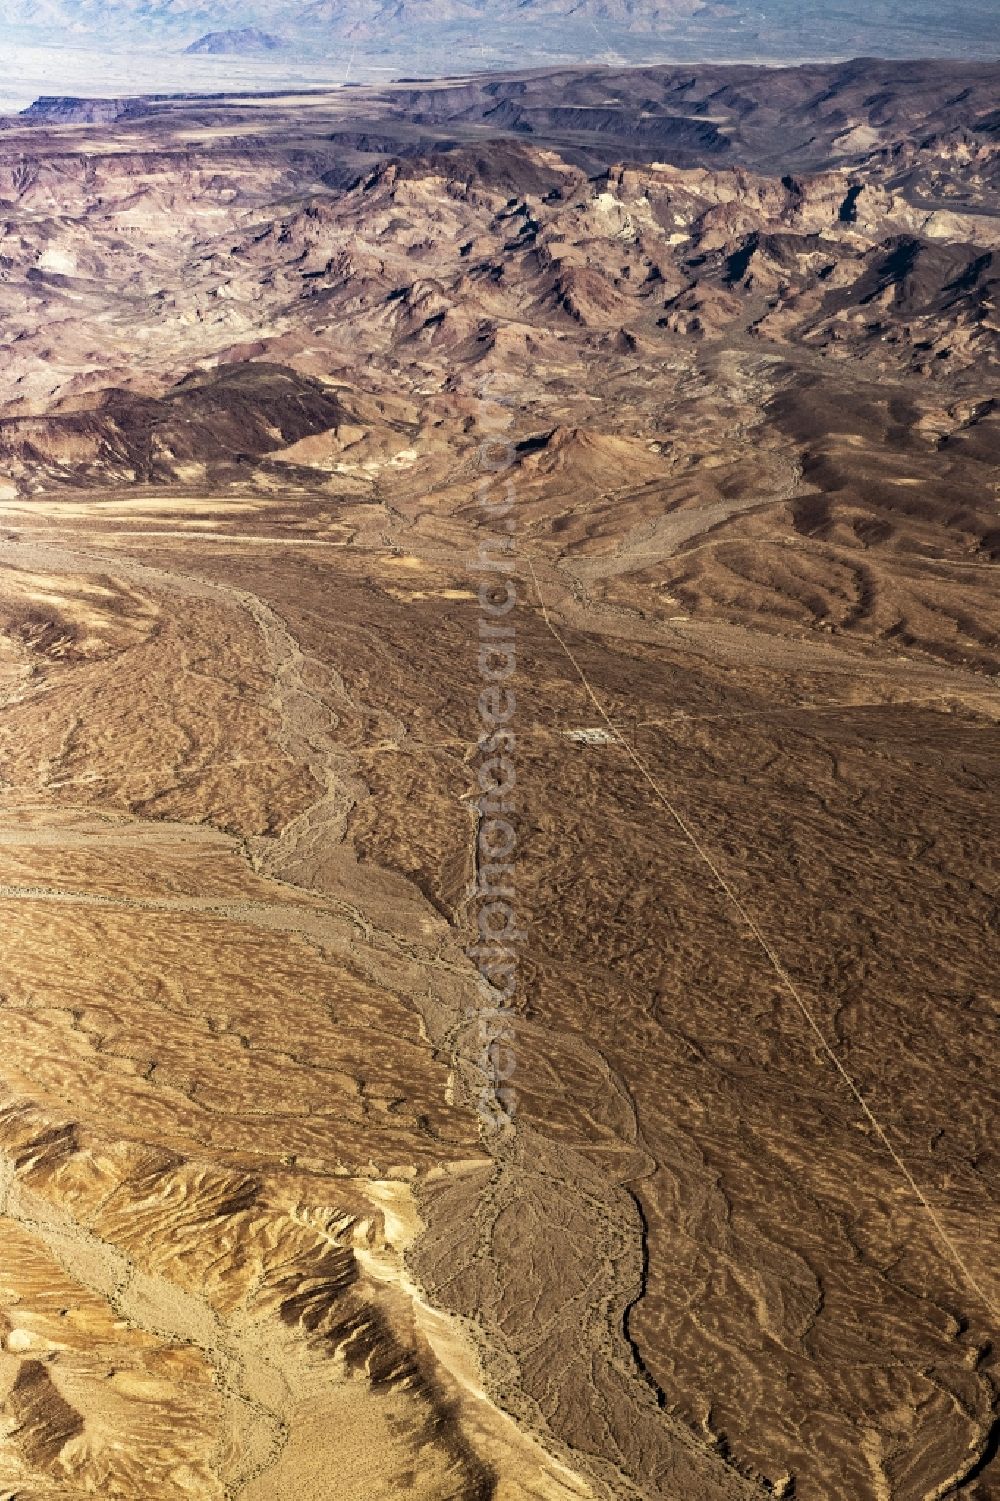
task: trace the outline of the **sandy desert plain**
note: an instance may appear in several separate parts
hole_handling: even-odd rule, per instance
[[[1000,237],[1000,65],[863,63],[800,68],[577,69],[278,97],[48,103],[0,125],[0,1004],[0,1401],[0,1494],[8,1501],[460,1501],[943,1501],[999,1498],[996,1104],[1000,643],[996,260]],[[482,578],[513,580],[512,873],[519,983],[487,1062],[508,1080],[511,1124],[484,1123],[483,995],[474,949],[483,903]],[[489,470],[511,508],[483,505]]]

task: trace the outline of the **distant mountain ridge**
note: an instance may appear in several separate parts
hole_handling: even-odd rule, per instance
[[[183,50],[188,55],[259,55],[282,51],[287,45],[283,39],[251,26],[241,28],[208,32]]]
[[[606,23],[620,29],[650,30],[698,12],[723,8],[723,0],[291,0],[281,11],[282,33],[332,27],[347,35],[355,30],[434,27],[451,23],[503,24],[515,21]],[[0,24],[37,30],[58,27],[77,33],[119,28],[143,23],[159,31],[202,28],[206,34],[265,29],[276,17],[270,0],[152,0],[33,0],[0,0]],[[750,0],[736,0],[736,5],[748,5]]]
[[[240,52],[261,56],[272,50],[266,42],[220,40],[241,35],[266,37],[279,15],[281,36],[310,58],[333,55],[344,45],[418,63],[421,71],[462,71],[498,56],[572,61],[629,57],[630,61],[835,59],[855,55],[895,57],[954,56],[988,58],[1000,55],[1000,13],[995,0],[956,0],[947,8],[932,0],[837,0],[836,4],[812,7],[799,0],[290,0],[278,11],[273,0],[0,0],[0,31],[34,43],[175,48],[197,38],[193,49],[204,55]]]

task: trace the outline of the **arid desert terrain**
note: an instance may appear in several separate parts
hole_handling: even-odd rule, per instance
[[[579,68],[278,96],[46,102],[0,122],[0,994],[0,1495],[8,1501],[938,1501],[1000,1498],[996,1052],[1000,734],[1000,532],[997,269],[1000,246],[1000,65],[861,62],[804,67]],[[516,985],[498,1025],[484,1022],[483,924],[492,882],[515,917]],[[509,859],[489,858],[489,822],[511,828]]]

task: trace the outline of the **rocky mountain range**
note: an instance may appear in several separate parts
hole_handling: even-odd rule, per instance
[[[105,45],[175,45],[178,39],[251,26],[286,36],[310,54],[318,47],[335,51],[346,43],[366,53],[389,55],[404,66],[407,55],[432,73],[488,63],[491,56],[511,57],[518,42],[524,55],[570,60],[603,57],[644,61],[682,57],[780,61],[800,57],[842,57],[856,53],[898,56],[963,55],[989,58],[1000,53],[1000,26],[993,0],[958,0],[946,10],[929,0],[911,0],[905,7],[888,0],[846,0],[805,16],[800,0],[293,0],[278,12],[269,0],[33,0],[0,0],[0,25],[16,35],[60,46],[68,39]]]

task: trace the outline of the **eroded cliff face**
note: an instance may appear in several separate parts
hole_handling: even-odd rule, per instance
[[[271,100],[139,104],[111,124],[37,120],[1,131],[0,625],[0,987],[7,1044],[0,1069],[2,1485],[17,1497],[421,1498],[872,1501],[992,1494],[996,1405],[990,949],[997,738],[995,150],[973,69],[963,124],[954,80],[911,76],[874,105],[873,80],[847,70],[814,112],[827,144],[771,170],[776,122],[803,119],[802,81],[744,70],[689,83],[662,71],[601,77],[605,117],[566,117],[595,103],[593,74]],[[507,435],[517,602],[517,897],[524,933],[512,1036],[515,1129],[484,1131],[476,969],[478,616],[482,440]],[[695,122],[757,141],[757,165],[685,139],[677,161],[593,160],[630,118],[677,109],[684,94]],[[484,141],[483,98],[505,106]]]

